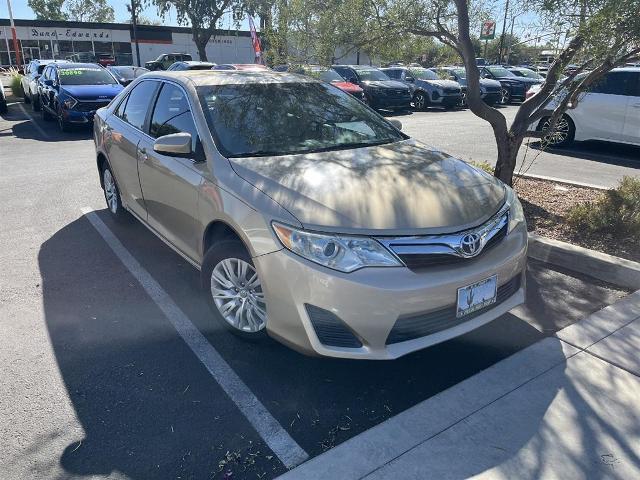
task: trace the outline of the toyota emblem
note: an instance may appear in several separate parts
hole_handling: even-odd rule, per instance
[[[481,238],[479,234],[475,233],[471,233],[464,236],[461,241],[460,246],[461,251],[464,256],[471,257],[475,255],[480,251],[481,243]]]

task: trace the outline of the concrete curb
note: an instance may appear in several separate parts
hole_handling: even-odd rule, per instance
[[[612,189],[612,187],[607,187],[600,185],[567,180],[554,177],[534,174],[525,173],[523,174],[514,174],[514,178],[529,178],[539,180],[549,181],[563,185],[582,187],[605,191]]]
[[[529,241],[528,256],[535,259],[593,277],[606,282],[633,290],[640,289],[640,263],[635,262],[584,248],[579,246],[529,233]]]

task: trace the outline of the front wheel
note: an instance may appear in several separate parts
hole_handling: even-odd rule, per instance
[[[426,107],[427,103],[426,95],[422,92],[416,92],[413,99],[414,107],[417,110],[422,110]]]
[[[25,104],[30,104],[32,101],[30,96],[25,90],[24,97]]]
[[[65,133],[70,131],[71,129],[69,122],[65,121],[63,115],[61,108],[58,108],[57,117],[58,125],[61,132]]]
[[[52,116],[47,109],[47,107],[43,106],[41,106],[41,115],[43,120],[48,121],[52,120]]]
[[[203,283],[207,291],[208,302],[218,323],[235,335],[248,340],[261,340],[266,337],[266,326],[267,320],[266,305],[261,281],[250,256],[243,244],[238,240],[222,240],[212,245],[205,256],[202,269]]]
[[[509,104],[511,101],[511,93],[509,89],[504,87],[501,90],[501,98],[500,103],[504,105]]]
[[[37,94],[36,96],[32,98],[31,106],[33,111],[36,112],[41,110],[41,107],[39,97]]]
[[[543,137],[542,141],[544,145],[555,147],[567,146],[573,142],[575,135],[575,126],[569,115],[563,114],[556,124],[554,130]],[[549,132],[549,118],[545,118],[539,123],[543,126],[539,129],[543,132]]]

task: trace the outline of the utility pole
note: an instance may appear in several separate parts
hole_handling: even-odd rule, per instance
[[[137,62],[137,66],[141,66],[139,47],[137,32],[137,11],[139,7],[138,0],[131,0],[131,4],[126,7],[131,12],[132,27],[133,37],[133,41],[135,45]]]
[[[505,11],[502,32],[499,48],[499,62],[497,63],[502,63],[503,57],[503,49],[504,45],[506,28],[507,18],[509,7],[509,0],[506,0]]]
[[[16,58],[16,62],[18,70],[20,70],[22,65],[20,49],[18,43],[16,31],[13,17],[11,0],[7,0],[8,10],[12,35],[13,44],[15,52]],[[9,62],[11,60],[9,54]]]

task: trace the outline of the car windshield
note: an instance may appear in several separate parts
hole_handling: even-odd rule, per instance
[[[336,72],[333,70],[327,69],[325,70],[305,70],[304,72],[305,74],[326,82],[344,82],[344,79]]]
[[[534,79],[542,79],[543,77],[536,72],[532,70],[524,68],[522,68],[512,72],[521,76]]]
[[[272,156],[362,147],[395,142],[405,138],[400,132],[353,97],[327,84],[314,82],[293,82],[289,83],[262,83],[230,84],[198,87],[198,92],[211,131],[221,152],[228,157]]]
[[[409,70],[409,71],[414,78],[426,80],[437,80],[439,79],[438,75],[434,72],[428,69],[422,68],[413,68]]]
[[[192,65],[187,65],[187,68],[190,70],[209,70],[215,65],[211,64],[190,64]]]
[[[61,85],[104,85],[117,83],[115,79],[112,75],[102,68],[82,67],[77,67],[73,68],[59,69],[58,73]]]
[[[362,81],[385,81],[390,79],[385,73],[379,70],[375,69],[360,69],[356,71],[358,75]]]
[[[486,67],[489,72],[493,75],[497,77],[515,77],[515,75],[504,67]]]

